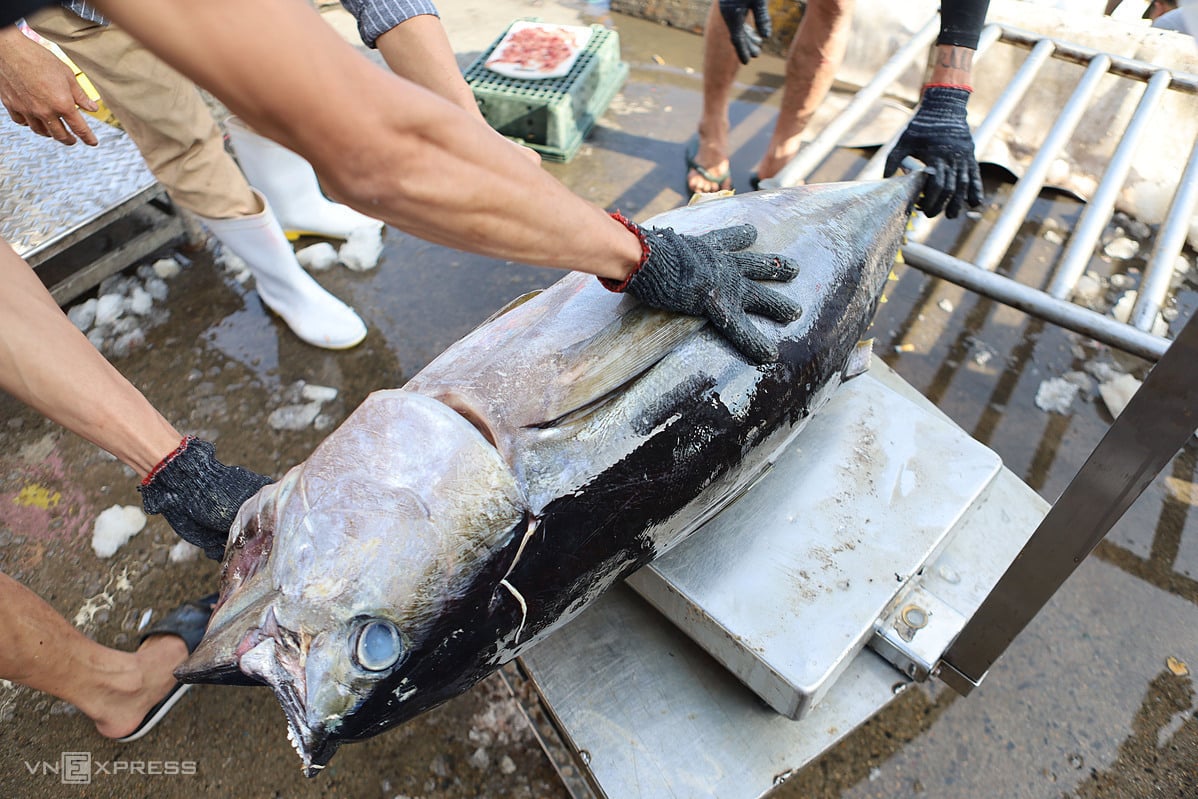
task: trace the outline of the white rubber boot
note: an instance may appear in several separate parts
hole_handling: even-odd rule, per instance
[[[363,340],[367,331],[365,324],[354,311],[320,286],[299,264],[294,252],[268,202],[255,190],[263,203],[263,211],[255,215],[228,219],[199,218],[223,244],[246,262],[255,278],[256,288],[264,304],[282,318],[297,336],[311,345],[328,349],[345,349],[355,346]]]
[[[250,184],[266,197],[289,238],[293,240],[302,235],[311,235],[345,240],[354,229],[368,226],[381,227],[382,222],[362,214],[347,206],[329,201],[322,192],[315,172],[304,158],[279,144],[252,131],[236,116],[226,119],[226,128],[238,161]]]

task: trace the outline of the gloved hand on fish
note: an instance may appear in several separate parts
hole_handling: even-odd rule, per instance
[[[459,695],[580,613],[609,587],[669,549],[745,491],[835,391],[876,310],[923,181],[919,173],[879,181],[813,185],[718,198],[658,215],[644,226],[695,235],[749,224],[758,231],[752,251],[780,255],[799,264],[798,277],[772,285],[803,313],[789,323],[759,322],[762,341],[778,358],[760,366],[748,361],[706,319],[656,310],[635,297],[609,292],[591,276],[572,272],[542,293],[504,309],[453,345],[401,388],[374,392],[305,460],[246,502],[233,525],[222,568],[220,599],[203,642],[177,673],[183,681],[270,685],[284,709],[290,737],[309,776],[319,773],[342,743],[369,738]]]

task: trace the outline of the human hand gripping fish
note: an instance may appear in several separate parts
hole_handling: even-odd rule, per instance
[[[641,262],[623,282],[607,278],[598,278],[605,287],[617,293],[627,291],[651,307],[706,318],[749,360],[761,364],[778,360],[777,347],[749,321],[748,313],[761,314],[781,324],[797,320],[802,311],[797,302],[775,291],[760,286],[755,280],[790,281],[798,274],[798,264],[782,255],[744,252],[757,240],[757,229],[749,224],[726,227],[697,236],[678,234],[671,228],[643,228],[616,212],[611,215],[637,236],[642,248]]]

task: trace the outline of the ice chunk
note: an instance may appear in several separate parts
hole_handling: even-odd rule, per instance
[[[100,296],[97,301],[96,312],[94,321],[96,326],[111,324],[121,315],[124,309],[125,299],[122,295],[113,293]]]
[[[227,247],[221,246],[215,256],[215,261],[231,274],[238,283],[243,283],[248,280],[252,273],[249,266],[244,259]]]
[[[1141,381],[1129,374],[1121,373],[1099,385],[1099,392],[1108,410],[1113,417],[1118,417],[1132,396],[1140,387]]]
[[[325,271],[338,262],[338,252],[329,242],[321,242],[296,251],[296,257],[299,263],[307,270],[316,272]]]
[[[180,264],[173,258],[168,257],[155,261],[152,266],[153,270],[158,277],[164,279],[169,279],[174,277],[180,272],[181,268]]]
[[[101,296],[109,294],[127,295],[130,289],[136,282],[134,279],[121,273],[117,273],[106,278],[100,283],[97,290],[97,294]]]
[[[166,282],[160,278],[154,277],[146,281],[145,288],[148,294],[156,301],[160,302],[166,299],[168,295],[168,288]]]
[[[1073,299],[1080,303],[1087,304],[1092,303],[1100,299],[1104,291],[1102,280],[1092,272],[1085,272],[1078,280],[1073,292]]]
[[[1138,253],[1140,246],[1138,242],[1125,236],[1118,236],[1105,246],[1104,251],[1109,257],[1125,260],[1134,256]]]
[[[328,387],[310,384],[305,384],[302,388],[300,392],[301,397],[307,401],[324,403],[334,400],[338,394],[338,390],[332,387]]]
[[[141,287],[135,286],[131,290],[127,307],[130,312],[139,316],[143,316],[149,313],[153,304],[153,298],[150,293]]]
[[[353,229],[339,251],[339,260],[348,268],[354,271],[364,271],[372,269],[377,265],[383,249],[381,227],[374,225]]]
[[[1109,363],[1104,361],[1089,361],[1084,364],[1084,370],[1096,380],[1100,383],[1108,381],[1123,373]]]
[[[316,401],[301,405],[290,405],[281,407],[272,412],[268,418],[268,423],[272,428],[280,430],[303,430],[313,423],[320,411],[321,403]]]
[[[91,298],[83,302],[72,307],[68,310],[67,315],[71,322],[81,331],[86,333],[95,322],[97,303],[96,298]]]
[[[1064,414],[1068,412],[1073,401],[1079,391],[1079,387],[1076,383],[1064,378],[1052,378],[1042,382],[1038,389],[1035,399],[1035,404],[1043,411]]]
[[[145,335],[143,329],[135,327],[127,332],[122,333],[111,343],[110,350],[110,354],[114,357],[126,357],[131,351],[142,348],[145,343]]]
[[[102,558],[110,557],[131,538],[143,529],[146,523],[146,516],[141,509],[135,506],[114,505],[100,513],[95,520],[92,539],[92,546],[97,555]]]
[[[169,561],[176,563],[187,562],[195,559],[202,551],[200,548],[184,540],[179,540],[169,551]]]
[[[1122,294],[1119,299],[1111,310],[1111,315],[1119,321],[1125,324],[1129,322],[1130,316],[1139,293],[1133,289]]]

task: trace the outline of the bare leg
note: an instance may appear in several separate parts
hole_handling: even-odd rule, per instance
[[[810,0],[788,51],[785,81],[781,107],[772,137],[755,171],[760,178],[772,177],[796,155],[800,147],[800,135],[828,93],[846,51],[854,0]]]
[[[699,146],[695,160],[712,175],[723,175],[729,168],[729,140],[730,124],[728,116],[732,86],[740,65],[725,22],[718,9],[718,3],[712,2],[707,19],[704,38],[703,87],[703,107],[698,129]],[[719,184],[705,179],[692,168],[687,175],[688,186],[692,192],[710,192],[719,190]]]
[[[120,737],[133,731],[149,711],[175,684],[173,669],[183,662],[188,652],[181,637],[159,634],[149,638],[136,653],[113,650],[88,639],[39,597],[6,575],[0,573],[0,605],[6,609],[0,616],[0,639],[6,643],[0,650],[0,677],[55,696],[76,706],[94,722],[98,731],[106,737]]]

